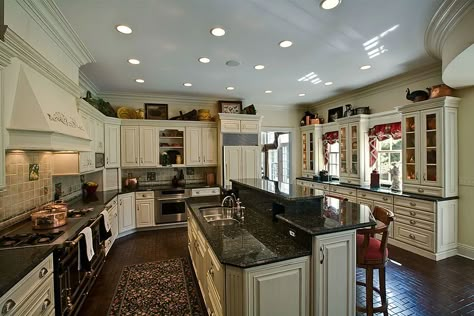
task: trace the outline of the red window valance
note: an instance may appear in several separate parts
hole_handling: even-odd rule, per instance
[[[369,139],[370,161],[370,168],[374,165],[377,160],[378,156],[377,147],[377,140],[382,141],[387,139],[391,137],[394,139],[400,139],[402,135],[401,126],[401,122],[392,123],[377,125],[369,129]]]
[[[338,141],[339,135],[338,131],[333,131],[335,132],[328,132],[324,134],[322,140],[323,140],[324,154],[324,163],[326,166],[329,160],[329,145],[332,144],[333,144]]]

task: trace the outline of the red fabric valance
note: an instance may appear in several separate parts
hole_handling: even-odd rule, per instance
[[[377,140],[380,141],[385,140],[391,137],[394,139],[401,139],[402,135],[401,126],[401,122],[392,123],[377,125],[369,129],[369,140],[370,162],[370,168],[374,165],[377,160],[378,156],[377,147]]]
[[[333,131],[335,132],[328,132],[324,134],[322,140],[323,140],[324,154],[324,163],[326,166],[329,160],[329,145],[332,144],[333,144],[338,141],[339,135],[338,131]]]

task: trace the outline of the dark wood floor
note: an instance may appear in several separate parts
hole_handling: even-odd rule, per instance
[[[391,246],[389,257],[397,263],[388,262],[386,274],[389,305],[389,314],[398,316],[409,315],[474,315],[474,261],[459,257],[455,257],[436,262]],[[103,270],[85,302],[79,314],[83,316],[96,316],[106,315],[123,267],[129,265],[140,263],[187,256],[187,232],[185,228],[134,233],[135,234],[117,240],[109,254]],[[364,300],[363,288],[358,289],[357,297],[359,302]],[[358,278],[363,278],[363,271],[358,271]]]

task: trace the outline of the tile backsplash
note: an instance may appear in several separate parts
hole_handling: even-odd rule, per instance
[[[182,170],[187,184],[197,184],[206,183],[206,177],[207,173],[211,172],[216,174],[217,168],[215,167],[189,167],[185,168],[157,168],[135,169],[122,169],[122,173],[121,175],[122,179],[126,179],[129,174],[133,177],[139,177],[139,183],[146,185],[147,182],[160,185],[166,185],[170,184],[174,176],[179,177],[180,170]],[[148,173],[155,173],[155,179],[153,180],[148,177]]]

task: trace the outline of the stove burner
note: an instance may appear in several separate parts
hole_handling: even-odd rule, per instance
[[[64,233],[63,231],[52,233],[27,233],[12,235],[6,235],[0,237],[0,248],[16,247],[21,246],[25,246],[38,245],[51,243]]]
[[[86,209],[81,209],[75,210],[77,209],[72,209],[68,210],[68,217],[77,218],[83,217],[84,216],[91,211],[95,210],[93,209],[95,208],[84,208]]]

